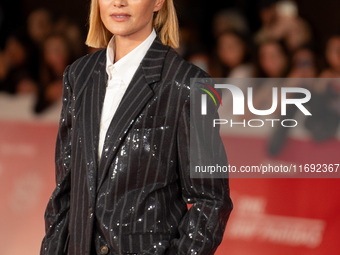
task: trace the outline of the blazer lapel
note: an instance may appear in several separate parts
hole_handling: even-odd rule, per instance
[[[126,136],[128,132],[135,120],[142,111],[150,99],[153,97],[154,93],[151,85],[160,80],[165,56],[169,49],[168,46],[163,45],[158,38],[156,38],[141,63],[130,83],[111,122],[105,138],[104,146],[99,167],[99,183],[97,188],[99,189],[107,174],[111,164]]]
[[[93,193],[92,196],[95,197],[97,175],[98,169],[98,144],[99,138],[100,118],[105,95],[107,81],[108,77],[106,71],[106,52],[104,49],[90,67],[93,69],[90,73],[92,73],[87,82],[84,82],[82,96],[84,98],[82,107],[83,131],[84,137],[83,141],[85,150],[85,158],[87,166],[88,185],[92,188]]]

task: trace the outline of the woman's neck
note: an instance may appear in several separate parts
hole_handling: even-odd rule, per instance
[[[115,36],[115,57],[114,62],[118,61],[129,53],[137,47],[144,41],[147,39],[150,34],[151,34],[152,30],[150,32],[143,35],[136,37],[138,36]]]

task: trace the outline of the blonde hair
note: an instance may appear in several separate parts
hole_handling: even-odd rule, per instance
[[[164,44],[174,48],[179,48],[179,42],[178,21],[176,11],[174,5],[173,0],[165,0],[165,1],[162,7],[158,12],[154,13],[153,22],[153,26],[162,42]],[[89,29],[86,41],[86,45],[96,48],[105,48],[112,36],[112,34],[104,25],[101,19],[98,0],[92,0],[91,3],[89,19]]]

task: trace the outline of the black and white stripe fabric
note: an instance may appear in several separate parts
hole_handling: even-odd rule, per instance
[[[105,69],[106,51],[102,50],[79,59],[65,70],[64,79],[63,105],[56,147],[56,188],[48,204],[45,215],[46,227],[46,235],[41,246],[41,254],[59,254],[82,255],[95,254],[159,254],[173,254],[182,255],[197,254],[206,255],[213,254],[222,239],[226,223],[232,208],[229,192],[228,179],[191,179],[189,170],[190,116],[190,78],[207,76],[203,71],[184,61],[173,49],[163,45],[157,37],[136,72],[114,116],[107,132],[100,162],[98,160],[98,147],[99,125],[107,78]],[[218,133],[211,131],[211,138],[214,143],[222,144]],[[194,205],[187,211],[187,203]]]

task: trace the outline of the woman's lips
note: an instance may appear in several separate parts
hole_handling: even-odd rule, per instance
[[[123,22],[127,20],[131,17],[129,14],[123,13],[114,13],[110,15],[114,21],[119,22]]]

